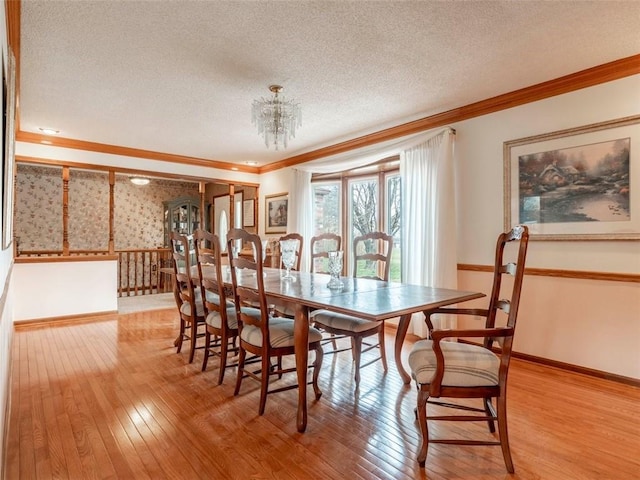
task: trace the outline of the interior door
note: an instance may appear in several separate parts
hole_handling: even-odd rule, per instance
[[[218,235],[221,245],[221,250],[225,253],[227,245],[227,233],[230,227],[230,196],[227,195],[214,197],[214,234]]]

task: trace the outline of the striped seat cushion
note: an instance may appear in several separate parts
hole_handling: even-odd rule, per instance
[[[445,370],[442,382],[442,386],[458,386],[462,387],[493,386],[498,385],[498,376],[500,360],[494,353],[484,347],[454,342],[441,341],[440,345],[445,359]],[[408,359],[413,378],[419,384],[430,384],[436,369],[436,359],[431,340],[422,340],[415,343]]]
[[[294,320],[277,317],[272,317],[269,321],[269,334],[272,347],[285,347],[294,345]],[[262,332],[258,326],[250,325],[245,324],[242,330],[241,335],[242,340],[255,346],[262,346]],[[309,343],[320,341],[323,338],[321,332],[311,326],[309,329]]]
[[[204,306],[201,300],[196,299],[195,303],[196,305],[196,314],[199,318],[200,317],[204,316]],[[181,305],[180,310],[181,313],[187,316],[191,316],[191,304],[188,302],[186,302]]]
[[[326,310],[317,310],[311,313],[311,319],[315,322],[317,326],[321,328],[324,326],[358,333],[377,328],[381,322],[374,322]]]
[[[231,306],[226,309],[227,318],[227,322],[228,328],[237,330],[238,326],[235,306]],[[207,324],[219,329],[221,328],[221,317],[218,311],[210,312],[205,320]],[[256,309],[250,308],[242,308],[242,311],[250,315],[260,316],[260,311]]]
[[[207,301],[216,305],[220,305],[220,296],[217,294],[208,290],[205,290],[205,297]],[[201,289],[199,288],[194,289],[194,293],[196,301],[200,301],[202,297]],[[227,299],[226,302],[228,306],[234,306],[233,302]]]

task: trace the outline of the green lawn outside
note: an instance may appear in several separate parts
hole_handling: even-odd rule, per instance
[[[392,252],[390,272],[390,281],[401,282],[401,250],[399,246],[393,248]],[[357,267],[358,271],[357,276],[373,276],[377,275],[377,273],[374,265],[365,265],[365,262],[359,262]]]

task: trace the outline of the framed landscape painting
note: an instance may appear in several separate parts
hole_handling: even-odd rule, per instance
[[[504,143],[504,185],[505,231],[517,224],[527,224],[533,240],[640,240],[640,115],[585,126],[511,141]]]
[[[265,196],[265,211],[266,215],[265,232],[266,234],[277,233],[286,233],[288,221],[288,195],[287,193]]]

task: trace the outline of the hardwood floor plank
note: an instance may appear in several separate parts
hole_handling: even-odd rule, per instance
[[[37,353],[40,390],[38,397],[33,399],[35,404],[41,408],[40,424],[42,427],[43,445],[35,448],[37,476],[41,478],[68,478],[64,457],[64,453],[57,423],[53,398],[56,394],[57,388],[54,381],[52,381],[46,359],[50,357],[49,345],[43,339],[44,335],[39,335],[34,340],[33,347]]]
[[[217,386],[218,365],[214,358],[205,373],[200,371],[203,351],[198,351],[193,364],[187,364],[188,352],[176,353],[172,343],[178,329],[174,310],[156,311],[111,316],[101,320],[20,329],[14,333],[12,377],[5,473],[7,479],[91,478],[180,479],[218,478],[231,479],[401,479],[426,478],[430,480],[507,478],[529,480],[599,479],[636,480],[640,471],[640,420],[636,412],[640,401],[639,388],[513,359],[508,394],[509,430],[516,475],[507,475],[500,448],[430,445],[426,468],[421,470],[414,459],[421,442],[413,412],[416,402],[415,387],[402,384],[391,358],[386,376],[378,362],[363,369],[360,388],[355,391],[350,351],[326,357],[319,380],[324,396],[316,402],[310,389],[308,430],[303,434],[296,432],[296,390],[269,395],[264,416],[257,415],[259,391],[256,381],[245,379],[239,396],[233,396],[235,369],[228,369],[224,384]],[[493,438],[484,424],[454,424],[442,422],[429,425],[432,436]],[[387,334],[387,351],[392,352],[392,331]],[[294,382],[294,376],[286,376],[279,384]],[[445,409],[429,406],[434,413]]]
[[[21,358],[24,359],[20,368],[21,384],[20,388],[21,392],[19,408],[20,412],[19,428],[20,434],[20,458],[19,475],[28,478],[35,478],[35,457],[33,447],[35,443],[33,435],[32,410],[32,401],[33,397],[32,386],[32,382],[37,386],[37,379],[31,379],[31,375],[35,369],[33,361],[28,354],[29,350],[28,339],[21,347]]]
[[[65,343],[61,343],[59,338],[55,335],[59,331],[52,329],[43,331],[44,344],[48,345],[48,358],[58,360],[56,361],[49,361],[47,364],[50,375],[57,388],[52,398],[52,404],[55,414],[55,424],[57,427],[61,443],[67,475],[71,479],[82,478],[82,464],[75,443],[68,413],[64,407],[70,399],[72,386],[71,381],[66,378],[61,368],[64,355],[58,348]]]
[[[13,363],[13,378],[10,387],[11,395],[10,399],[9,424],[5,426],[5,434],[8,438],[7,443],[7,450],[5,453],[5,461],[4,472],[6,478],[19,478],[20,456],[20,449],[19,442],[20,436],[21,410],[15,406],[22,404],[21,398],[22,386],[27,379],[23,378],[21,369],[16,363],[25,364],[26,354],[24,357],[21,347],[23,342],[21,338],[14,337],[12,349]],[[9,425],[13,426],[12,431],[9,431]]]
[[[132,478],[140,479],[151,478],[164,478],[163,472],[157,467],[157,463],[140,437],[135,427],[130,421],[124,410],[110,395],[110,388],[104,388],[104,384],[98,379],[90,379],[89,384],[95,398],[96,406],[104,413],[105,419],[112,419],[106,426],[114,437],[116,441],[118,450],[131,464]],[[135,451],[135,455],[129,455],[130,451]]]

